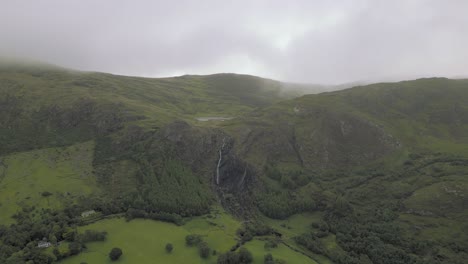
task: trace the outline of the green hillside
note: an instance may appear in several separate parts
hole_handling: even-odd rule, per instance
[[[59,68],[22,65],[0,64],[2,85],[2,94],[7,95],[13,95],[21,97],[28,105],[28,109],[36,110],[42,106],[49,104],[55,104],[59,106],[68,106],[83,98],[123,105],[137,115],[159,122],[176,117],[180,118],[184,117],[192,120],[194,116],[202,115],[231,114],[244,113],[256,107],[265,106],[285,98],[293,97],[281,88],[285,85],[279,82],[246,75],[228,74],[219,74],[204,76],[192,76],[188,75],[171,78],[147,78],[120,76],[103,73],[81,72]]]
[[[468,80],[431,79],[422,79],[413,81],[377,84],[317,95],[308,95],[292,100],[286,101],[255,111],[244,117],[223,126],[240,144],[236,145],[238,154],[262,171],[258,176],[259,183],[254,192],[260,211],[270,217],[281,219],[306,211],[326,211],[324,219],[342,249],[353,254],[342,257],[339,249],[327,250],[325,240],[316,238],[318,233],[301,242],[319,253],[327,255],[337,263],[362,263],[356,252],[365,253],[373,263],[401,263],[425,262],[462,263],[466,252],[458,249],[467,246],[468,238],[465,234],[468,227],[465,220],[468,216],[467,208],[468,120]],[[357,243],[368,243],[369,233],[382,243],[382,253],[369,246],[356,247]],[[388,256],[383,253],[405,250],[408,254]],[[409,245],[418,245],[420,251],[408,250]],[[373,223],[372,231],[363,225]],[[361,232],[365,239],[354,238]],[[420,255],[420,260],[411,254]]]
[[[61,260],[65,263],[102,262],[112,247],[121,246],[124,252],[121,261],[204,263],[238,263],[246,251],[251,251],[253,263],[262,263],[268,253],[280,263],[462,263],[468,256],[468,206],[468,81],[439,78],[361,86],[345,90],[297,97],[298,86],[246,75],[224,74],[167,78],[144,78],[68,70],[53,66],[1,63],[0,72],[0,263],[48,263]],[[173,236],[174,253],[164,252],[165,241],[155,239],[158,235],[167,237],[168,229]],[[194,247],[184,245],[184,235],[202,234],[203,239]],[[37,243],[44,238],[48,241],[62,241],[61,245],[43,249],[37,248]],[[201,258],[206,247],[218,252]],[[97,212],[89,217],[82,217],[81,213],[91,210]],[[151,252],[150,244],[157,245],[157,250]],[[141,241],[127,243],[140,237]],[[107,231],[103,238],[99,231]]]

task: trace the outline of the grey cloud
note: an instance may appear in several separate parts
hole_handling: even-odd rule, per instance
[[[77,0],[65,1],[55,0],[33,1],[18,0],[14,1],[3,1],[0,11],[0,55],[24,57],[84,70],[95,70],[129,75],[160,76],[174,73],[203,74],[226,71],[251,74],[296,82],[337,83],[364,80],[398,79],[428,76],[445,76],[464,75],[468,65],[468,18],[464,13],[468,8],[468,2],[461,0],[438,1],[434,0],[408,0],[386,1],[379,0],[319,1],[302,0],[292,1],[217,1],[213,0],[197,1],[161,1]]]

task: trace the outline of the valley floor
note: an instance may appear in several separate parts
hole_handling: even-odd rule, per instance
[[[220,209],[214,211],[209,216],[195,217],[182,226],[177,226],[173,224],[158,221],[137,219],[127,222],[124,218],[105,219],[89,225],[80,227],[78,231],[92,230],[108,232],[106,241],[88,243],[85,251],[78,255],[70,257],[60,262],[64,264],[97,263],[111,263],[108,254],[112,247],[120,247],[124,253],[117,263],[216,263],[217,258],[218,254],[228,251],[237,243],[236,236],[236,231],[242,224]],[[264,255],[270,253],[277,259],[287,260],[287,263],[317,264],[312,259],[291,249],[283,244],[279,244],[277,248],[265,249],[265,242],[256,238],[243,245],[253,254],[254,263],[263,264]],[[216,255],[211,255],[207,259],[203,259],[199,256],[197,247],[188,247],[185,243],[185,235],[196,234],[201,235],[211,249],[217,251]],[[165,246],[168,242],[174,245],[174,250],[170,253],[165,252]],[[62,249],[67,251],[67,244],[61,244]]]

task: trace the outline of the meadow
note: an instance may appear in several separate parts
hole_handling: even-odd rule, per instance
[[[67,147],[57,148],[50,148],[18,153],[0,157],[0,224],[9,224],[14,222],[13,215],[24,206],[40,208],[62,208],[65,202],[72,202],[79,196],[99,192],[95,178],[92,172],[92,156],[94,145],[91,141]]]
[[[188,226],[180,227],[173,224],[151,220],[137,219],[127,222],[122,218],[102,220],[88,226],[81,227],[80,230],[95,230],[108,232],[107,239],[105,242],[93,242],[88,244],[86,250],[79,255],[68,258],[61,262],[65,264],[77,264],[85,262],[90,263],[111,263],[108,254],[113,247],[120,247],[124,253],[117,263],[214,263],[216,258],[212,257],[206,260],[200,258],[196,247],[187,247],[185,244],[185,236],[191,234]],[[221,228],[214,228],[211,230],[205,230],[207,236],[209,231],[214,231],[211,235],[220,238],[224,238],[221,244],[217,244],[209,243],[209,246],[219,250],[229,247],[233,239],[225,234]],[[165,248],[167,243],[173,244],[174,248],[172,253],[166,253]]]
[[[180,226],[165,222],[142,219],[135,219],[127,222],[124,218],[105,219],[86,226],[79,227],[79,233],[87,230],[104,231],[108,233],[106,241],[102,242],[92,242],[87,244],[87,249],[78,255],[70,257],[60,262],[64,264],[97,263],[112,263],[107,255],[114,246],[123,249],[123,256],[115,263],[216,263],[218,255],[230,250],[237,242],[236,235],[236,230],[241,227],[241,223],[226,213],[222,209],[218,208],[208,215],[193,218],[184,225]],[[269,253],[277,259],[287,260],[287,263],[304,263],[317,264],[312,259],[281,244],[277,248],[269,249],[264,249],[264,241],[255,239],[248,242],[243,246],[251,251],[254,258],[254,263],[262,264],[264,256]],[[211,255],[207,259],[203,259],[199,256],[197,247],[188,247],[185,243],[185,237],[190,234],[199,234],[211,249],[216,251],[216,255]],[[166,253],[165,246],[169,242],[175,247],[171,253]]]

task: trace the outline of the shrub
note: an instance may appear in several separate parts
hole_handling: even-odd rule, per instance
[[[52,195],[53,194],[47,191],[45,191],[40,194],[44,197],[48,197]]]
[[[71,242],[68,246],[70,254],[71,255],[76,255],[80,253],[82,249],[82,245],[78,242]]]
[[[110,251],[109,256],[109,258],[113,261],[115,261],[119,259],[123,253],[121,249],[119,248],[114,248]]]
[[[210,254],[211,250],[208,246],[207,243],[202,241],[202,242],[199,243],[198,248],[200,257],[204,258],[208,258]]]
[[[82,236],[82,240],[84,243],[88,242],[99,241],[103,241],[106,239],[107,233],[108,232],[102,231],[102,232],[91,230],[86,230],[84,234]]]
[[[185,237],[186,244],[187,246],[191,246],[198,245],[202,240],[202,239],[200,235],[190,234]]]
[[[240,248],[239,253],[239,263],[246,263],[244,264],[252,263],[253,261],[253,257],[250,251],[249,251],[245,248]]]
[[[273,248],[276,248],[278,246],[276,241],[272,240],[267,240],[269,241],[266,241],[264,245],[264,249],[269,250]]]
[[[170,243],[166,244],[166,248],[165,246],[166,252],[171,253],[173,250],[173,245]]]
[[[266,254],[264,257],[264,264],[274,264],[274,260],[272,254],[268,253],[270,254]]]
[[[244,248],[240,248],[238,252],[234,252],[230,251],[223,254],[222,254],[218,257],[217,264],[249,264],[253,262],[253,258],[251,252]]]

